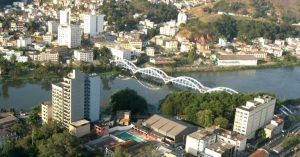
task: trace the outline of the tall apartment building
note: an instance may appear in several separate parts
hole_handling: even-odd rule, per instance
[[[96,75],[88,75],[77,70],[73,70],[68,76],[63,79],[63,81],[56,84],[52,84],[52,114],[53,120],[60,122],[65,126],[73,122],[83,119],[87,119],[91,121],[95,121],[99,120],[100,106],[100,77]]]
[[[69,25],[71,22],[71,10],[69,7],[68,9],[62,10],[60,10],[60,24],[63,25]]]
[[[80,26],[78,25],[64,25],[60,24],[58,28],[58,42],[59,46],[68,46],[68,48],[72,48],[77,47],[81,45],[81,33]]]
[[[47,123],[52,120],[52,102],[50,101],[46,102],[43,102],[41,105],[42,121],[43,123]]]
[[[58,28],[59,24],[57,21],[48,21],[47,23],[48,29],[48,33],[52,34],[56,34],[58,32]]]
[[[249,139],[253,138],[255,136],[255,132],[260,128],[262,128],[266,125],[272,120],[274,113],[274,111],[276,100],[275,98],[270,96],[264,95],[265,96],[254,98],[254,100],[252,101],[247,101],[246,105],[236,108],[235,118],[234,123],[233,131],[234,131],[246,136],[248,140]]]
[[[93,14],[88,14],[84,15],[84,32],[85,34],[89,34],[90,36],[94,36],[99,34],[99,33],[103,32],[104,18],[105,15],[99,15],[95,14],[94,10],[92,13]]]

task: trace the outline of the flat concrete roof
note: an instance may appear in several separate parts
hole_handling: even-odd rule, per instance
[[[197,130],[197,131],[190,134],[188,136],[192,137],[198,140],[204,139],[206,137],[210,136],[214,134],[214,132],[204,129],[199,129],[201,130]]]
[[[75,127],[78,127],[83,126],[90,123],[90,121],[83,119],[81,120],[79,120],[71,123],[69,124]]]
[[[225,152],[230,149],[234,148],[236,146],[223,142],[219,142],[221,141],[217,142],[207,147],[207,149],[208,149],[212,150],[221,154]]]

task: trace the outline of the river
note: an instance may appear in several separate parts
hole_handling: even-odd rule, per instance
[[[265,69],[235,71],[213,72],[204,72],[176,74],[176,76],[184,75],[192,77],[196,79],[206,86],[211,87],[217,87],[219,86],[232,88],[239,92],[270,92],[283,99],[291,99],[300,97],[300,67],[289,67],[287,68]],[[8,108],[13,107],[17,109],[29,110],[31,106],[51,99],[51,83],[44,81],[42,82],[21,82],[0,84],[0,108]],[[159,87],[133,78],[123,77],[118,77],[114,78],[110,76],[102,76],[101,87],[101,107],[104,108],[108,105],[109,98],[113,93],[121,89],[130,88],[136,90],[141,96],[145,97],[148,103],[156,107],[163,98],[174,90],[166,86]]]

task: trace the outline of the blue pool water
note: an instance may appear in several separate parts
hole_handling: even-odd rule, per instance
[[[125,140],[133,140],[137,142],[142,142],[143,140],[129,133],[125,132],[122,133],[115,136],[117,136],[117,137],[122,139]]]

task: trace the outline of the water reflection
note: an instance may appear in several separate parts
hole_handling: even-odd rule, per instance
[[[205,85],[209,87],[225,86],[236,90],[240,92],[255,92],[260,91],[273,93],[282,98],[287,99],[300,97],[300,67],[294,68],[263,69],[256,70],[217,72],[209,72],[187,73],[184,75],[193,77]],[[56,82],[61,80],[48,80],[38,81],[34,80],[26,81],[6,81],[0,83],[0,108],[5,107],[10,108],[8,107],[23,108],[25,111],[33,105],[40,103],[47,100],[51,100],[51,82]],[[117,91],[122,89],[129,88],[137,91],[137,93],[146,98],[147,102],[153,106],[157,107],[160,101],[168,94],[178,89],[171,85],[163,85],[153,82],[153,80],[137,79],[130,77],[132,76],[122,75],[121,77],[104,75],[101,78],[101,90],[100,94],[101,104],[101,108],[106,108],[110,96]]]

